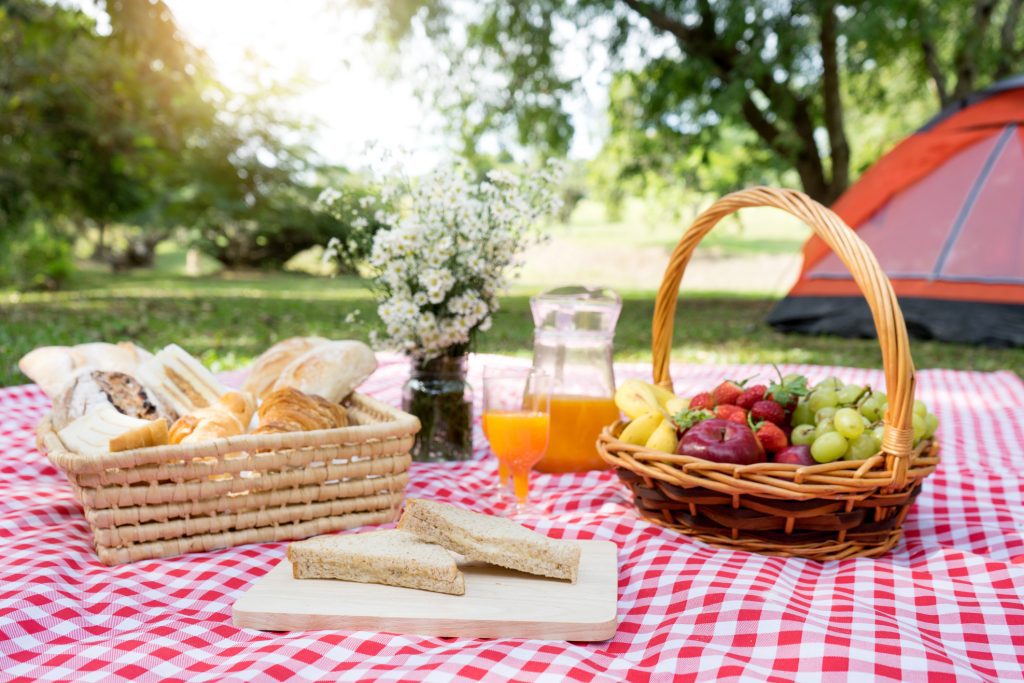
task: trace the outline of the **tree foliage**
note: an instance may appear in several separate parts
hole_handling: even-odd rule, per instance
[[[205,55],[183,38],[164,0],[106,0],[99,5],[109,19],[109,30],[101,30],[95,20],[77,8],[35,0],[0,0],[0,195],[0,240],[35,254],[65,258],[70,243],[94,236],[96,256],[117,267],[149,264],[157,243],[175,234],[190,238],[231,265],[277,265],[305,246],[326,241],[325,232],[343,233],[344,225],[323,225],[327,219],[313,210],[320,166],[307,142],[307,126],[285,113],[284,101],[293,93],[288,87],[273,84],[253,93],[234,93],[216,79]],[[38,282],[24,261],[13,259],[13,246],[0,264],[0,280],[14,280],[21,286]],[[54,285],[68,270],[61,265],[45,281]]]
[[[609,134],[602,161],[616,180],[668,175],[680,182],[711,189],[793,174],[808,194],[829,203],[842,193],[859,167],[858,148],[865,141],[850,137],[870,130],[870,118],[879,111],[901,121],[925,99],[942,106],[1021,68],[1024,28],[1020,21],[1022,0],[863,0],[843,3],[832,0],[540,0],[518,3],[447,0],[395,0],[370,4],[378,13],[378,33],[398,42],[413,34],[427,34],[447,57],[443,65],[451,76],[437,97],[468,144],[495,129],[521,144],[564,152],[573,134],[565,107],[579,81],[562,67],[568,46],[609,56]],[[466,88],[454,95],[449,89],[459,83]]]

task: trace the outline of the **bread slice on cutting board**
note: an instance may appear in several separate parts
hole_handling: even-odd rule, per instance
[[[418,499],[407,500],[398,528],[413,534],[423,541],[437,544],[471,559],[528,573],[576,582],[581,552],[580,545],[573,541],[553,539],[528,529],[508,519],[481,514],[440,502]]]
[[[441,547],[421,540],[414,535],[403,531],[394,529],[353,534],[319,536],[290,544],[288,550],[288,558],[292,563],[294,579],[333,579],[398,586],[458,595],[465,594],[464,578],[451,554]]]

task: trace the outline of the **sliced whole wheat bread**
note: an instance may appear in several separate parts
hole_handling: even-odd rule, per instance
[[[464,578],[451,554],[441,547],[421,540],[414,535],[401,530],[383,530],[365,533],[320,536],[289,544],[288,559],[292,562],[294,579],[333,579],[398,586],[458,595],[465,594]]]
[[[470,559],[547,577],[576,581],[581,549],[577,542],[552,539],[507,519],[485,515],[435,501],[414,499],[406,501],[403,514],[398,524],[399,529],[413,533],[424,541],[435,543]]]

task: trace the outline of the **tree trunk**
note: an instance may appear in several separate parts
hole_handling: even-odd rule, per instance
[[[107,260],[106,235],[106,230],[107,226],[105,222],[100,222],[98,225],[98,241],[92,256],[93,260],[100,262],[104,262]]]
[[[824,10],[821,28],[821,37],[823,68],[823,91],[825,123],[830,145],[831,169],[828,203],[835,201],[845,190],[849,183],[850,152],[845,130],[837,49],[838,22],[834,5],[830,3]]]

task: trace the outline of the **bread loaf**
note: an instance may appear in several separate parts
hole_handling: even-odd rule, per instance
[[[328,342],[328,340],[321,337],[310,336],[306,337],[293,337],[274,344],[256,359],[253,364],[251,373],[243,386],[243,390],[250,392],[263,399],[273,390],[275,383],[289,364],[297,358],[313,348]]]
[[[152,356],[149,352],[129,342],[113,344],[99,342],[76,345],[72,347],[62,346],[39,347],[21,358],[18,363],[19,368],[27,377],[38,385],[50,399],[54,399],[60,395],[79,370],[86,368],[109,372],[119,372],[131,375],[135,375],[139,365]]]
[[[108,372],[86,368],[77,372],[65,389],[54,401],[52,423],[58,430],[99,407],[109,405],[129,417],[151,420],[163,417],[172,422],[178,415],[163,403],[162,399],[156,393],[145,388],[131,376],[120,372]]]
[[[291,387],[306,393],[320,396],[333,403],[339,403],[375,371],[377,364],[373,351],[367,345],[357,341],[332,341],[318,345],[295,359],[284,369],[274,385],[274,390]]]

